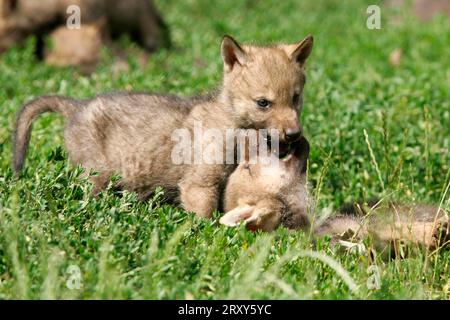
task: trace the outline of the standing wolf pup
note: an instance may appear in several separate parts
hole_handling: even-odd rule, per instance
[[[225,136],[226,129],[278,129],[280,140],[280,149],[301,137],[302,131],[299,121],[302,104],[303,87],[305,83],[304,66],[313,46],[313,39],[310,35],[297,44],[265,46],[239,45],[232,37],[225,36],[221,45],[221,53],[224,64],[223,83],[218,95],[196,99],[184,99],[168,96],[134,93],[119,93],[99,96],[88,100],[76,100],[55,96],[39,98],[25,105],[19,113],[15,132],[13,164],[16,172],[22,169],[31,134],[32,123],[39,114],[50,111],[62,114],[67,120],[65,139],[70,161],[81,166],[99,173],[91,178],[96,193],[106,186],[111,175],[117,173],[121,175],[120,186],[125,189],[137,192],[142,199],[148,197],[158,185],[164,187],[170,199],[180,203],[185,209],[203,217],[209,217],[218,206],[219,194],[234,166],[226,163],[225,159],[221,164],[191,164],[173,165],[170,155],[174,146],[171,135],[174,130],[182,128],[193,134],[195,123],[200,123],[204,129],[218,129]]]

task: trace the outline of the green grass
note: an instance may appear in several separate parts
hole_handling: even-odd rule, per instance
[[[199,299],[222,298],[379,299],[449,299],[449,251],[424,254],[417,249],[404,260],[382,260],[378,254],[374,261],[365,253],[340,253],[330,248],[328,239],[322,239],[314,248],[306,233],[281,229],[270,235],[220,227],[216,221],[201,220],[161,202],[161,194],[144,203],[137,202],[135,194],[106,191],[97,198],[89,198],[90,184],[80,177],[80,170],[69,165],[63,146],[63,120],[55,115],[43,115],[35,124],[26,169],[21,179],[14,179],[11,169],[11,137],[15,114],[22,104],[36,96],[53,93],[82,98],[106,91],[127,89],[166,92],[185,95],[208,91],[220,82],[222,69],[218,43],[225,32],[244,42],[295,42],[310,34],[315,35],[315,47],[308,65],[305,104],[302,120],[312,148],[309,175],[312,193],[318,202],[319,213],[337,209],[344,202],[366,199],[376,196],[408,202],[443,203],[448,209],[449,197],[444,192],[450,180],[449,160],[450,110],[449,88],[450,80],[450,22],[441,16],[423,24],[401,12],[389,9],[378,1],[260,1],[158,0],[158,4],[171,28],[175,49],[152,54],[148,66],[142,69],[134,55],[128,58],[131,67],[128,73],[114,75],[112,68],[114,57],[105,49],[103,62],[89,78],[72,69],[55,69],[36,62],[32,54],[34,41],[30,39],[24,48],[15,48],[0,57],[0,100],[3,106],[0,121],[0,298],[137,298],[153,299],[192,298]],[[382,9],[382,30],[366,29],[366,7],[379,2]],[[369,289],[366,284],[371,277],[367,270],[372,263],[378,267],[381,278],[381,289]],[[67,270],[73,264],[81,270],[82,289],[68,289],[71,277]],[[400,47],[404,53],[398,69],[388,65],[389,53]],[[364,130],[373,152],[372,159]],[[121,45],[132,46],[126,39]],[[393,15],[402,18],[394,23]]]

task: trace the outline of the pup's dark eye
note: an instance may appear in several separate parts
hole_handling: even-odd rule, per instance
[[[300,96],[298,93],[295,93],[293,97],[293,105],[296,106],[298,105]]]
[[[264,98],[261,98],[256,101],[259,108],[266,109],[266,108],[270,107],[271,103],[271,102]]]

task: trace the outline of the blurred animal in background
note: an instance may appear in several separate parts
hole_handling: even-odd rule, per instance
[[[51,46],[45,48],[44,53],[46,63],[55,66],[79,66],[87,73],[93,71],[100,57],[100,51],[103,44],[101,30],[99,26],[94,24],[83,26],[83,29],[69,29],[65,27],[60,27],[58,28],[50,34],[51,42]]]
[[[387,5],[400,8],[403,10],[410,10],[410,14],[411,13],[422,21],[426,21],[431,19],[435,16],[439,14],[446,16],[450,19],[450,0],[414,0],[410,1],[402,0],[391,0],[387,2]]]
[[[39,59],[44,59],[50,64],[59,66],[72,65],[92,65],[98,60],[100,47],[123,35],[127,35],[148,52],[152,52],[158,48],[170,46],[170,37],[168,28],[160,15],[150,0],[130,0],[126,1],[114,0],[42,0],[38,1],[20,0],[0,0],[0,54],[16,44],[22,44],[27,37],[33,35],[37,37],[36,53]],[[68,8],[75,5],[80,9],[80,28],[67,28],[67,19],[71,16]],[[45,36],[49,36],[51,45],[46,46]]]

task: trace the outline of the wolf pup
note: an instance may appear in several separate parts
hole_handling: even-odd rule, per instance
[[[55,96],[41,97],[25,105],[19,113],[15,132],[13,164],[16,173],[22,169],[31,134],[32,123],[40,113],[51,111],[62,114],[67,120],[65,132],[65,142],[71,162],[81,165],[88,171],[94,171],[99,174],[91,177],[95,192],[102,190],[107,184],[111,175],[117,173],[121,176],[120,187],[136,192],[144,199],[150,195],[158,185],[164,187],[168,198],[181,204],[185,209],[203,217],[210,217],[218,205],[220,191],[235,166],[224,161],[215,164],[193,163],[173,164],[171,154],[175,144],[172,135],[173,131],[179,129],[187,130],[191,136],[195,136],[195,126],[200,123],[203,129],[213,129],[225,136],[228,129],[274,129],[279,133],[280,149],[302,137],[302,128],[299,120],[303,102],[302,96],[305,82],[304,67],[313,46],[313,39],[310,35],[298,43],[289,45],[282,44],[269,46],[240,45],[232,37],[224,36],[221,45],[221,53],[224,64],[223,83],[219,92],[212,96],[188,99],[170,96],[135,93],[113,93],[86,100],[77,100]]]
[[[221,217],[220,223],[229,226],[234,226],[241,222],[245,222],[248,229],[255,230],[272,231],[281,225],[291,229],[304,229],[310,226],[307,210],[308,202],[306,176],[307,161],[309,154],[309,142],[303,137],[290,146],[290,150],[286,156],[280,159],[274,153],[254,155],[258,159],[250,159],[241,163],[229,177],[225,192],[224,201],[225,215]]]
[[[415,244],[426,249],[436,249],[441,247],[450,248],[450,225],[448,215],[444,209],[422,204],[412,205],[390,203],[386,204],[373,202],[369,203],[371,209],[367,210],[358,206],[344,207],[339,210],[339,214],[313,226],[310,224],[307,210],[310,206],[308,196],[306,178],[306,165],[309,153],[309,145],[307,140],[303,137],[291,146],[291,150],[287,156],[281,159],[276,158],[272,162],[261,160],[274,157],[274,154],[264,155],[257,155],[257,160],[242,162],[230,176],[225,191],[225,213],[220,219],[221,224],[232,227],[242,222],[246,223],[247,229],[252,230],[272,231],[281,225],[293,229],[306,229],[311,228],[315,237],[332,236],[332,243],[343,241],[359,240],[368,236],[372,237],[377,248],[383,251],[389,247],[393,254],[397,255],[398,244],[404,243]]]

